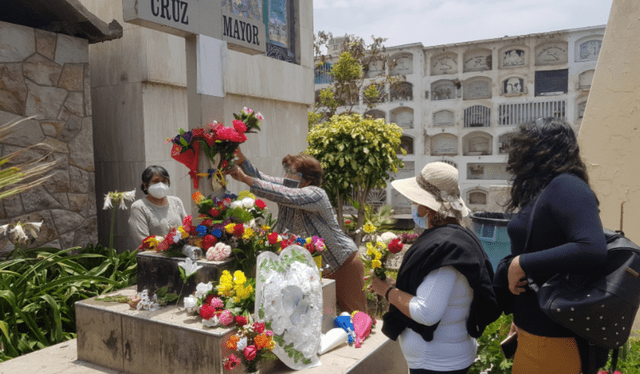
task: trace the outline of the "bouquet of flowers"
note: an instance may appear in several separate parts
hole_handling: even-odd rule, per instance
[[[403,250],[403,243],[393,232],[386,232],[380,235],[376,235],[377,229],[372,223],[369,222],[364,225],[363,230],[365,233],[366,250],[366,255],[362,258],[363,262],[373,269],[375,275],[381,279],[386,279],[386,263],[390,255],[398,253]]]
[[[322,271],[322,253],[325,248],[324,240],[317,236],[303,238],[293,234],[288,235],[284,234],[279,238],[281,249],[288,247],[290,245],[295,244],[303,247],[309,251],[313,258],[320,271]]]
[[[186,131],[180,128],[177,136],[167,139],[166,143],[172,143],[171,157],[189,168],[189,174],[193,181],[194,188],[198,188],[198,177],[205,177],[214,178],[214,186],[224,187],[226,183],[223,171],[228,168],[234,167],[233,159],[239,145],[247,140],[245,133],[252,133],[260,129],[260,123],[264,118],[260,113],[256,113],[245,107],[240,114],[234,114],[233,126],[229,127],[215,121],[203,127],[196,128]],[[213,167],[205,173],[198,173],[197,170],[199,150],[202,146]],[[216,166],[215,155],[220,155],[219,161]]]
[[[268,326],[270,324],[261,322],[252,322],[250,318],[243,324],[238,323],[238,327],[236,333],[229,338],[226,343],[227,348],[235,352],[226,357],[223,362],[225,370],[233,370],[242,362],[245,366],[246,372],[251,373],[256,372],[258,363],[263,359],[273,360],[277,358],[272,352],[275,346],[275,342],[273,338],[273,333]]]
[[[184,298],[184,305],[188,312],[196,312],[202,317],[204,326],[213,327],[221,325],[226,326],[234,322],[241,324],[245,324],[254,308],[255,302],[255,279],[247,278],[242,271],[235,271],[233,275],[229,271],[224,270],[216,287],[211,282],[207,283],[199,283],[196,287],[194,294]]]

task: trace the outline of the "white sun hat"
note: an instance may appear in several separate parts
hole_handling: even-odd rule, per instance
[[[458,183],[458,172],[456,168],[444,162],[433,162],[426,165],[417,177],[396,180],[391,183],[395,189],[410,200],[416,203],[429,208],[437,212],[441,210],[446,211],[447,216],[452,217],[456,217],[458,212],[462,218],[467,216],[469,211],[460,197],[460,191]]]

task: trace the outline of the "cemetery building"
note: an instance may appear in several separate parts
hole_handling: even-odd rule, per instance
[[[504,200],[509,175],[506,171],[508,133],[514,130],[518,124],[542,117],[554,116],[567,121],[577,132],[581,124],[606,26],[584,28],[427,47],[419,43],[387,47],[392,68],[384,74],[405,76],[405,81],[398,87],[383,87],[381,103],[374,109],[369,111],[361,98],[354,111],[397,124],[404,129],[402,144],[407,153],[403,158],[405,166],[394,178],[412,177],[428,162],[443,161],[453,165],[459,169],[462,197],[473,211],[503,211],[498,202]],[[316,95],[331,82],[331,63],[337,61],[342,44],[341,38],[336,38],[330,47],[328,63],[315,70],[315,83]],[[386,191],[378,191],[369,197],[372,203],[393,205],[397,214],[410,212],[410,202],[389,186]],[[368,78],[381,74],[381,65],[372,64],[364,69]]]

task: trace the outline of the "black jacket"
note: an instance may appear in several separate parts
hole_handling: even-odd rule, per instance
[[[449,224],[443,226],[439,226],[426,230],[417,240],[406,253],[400,267],[396,284],[399,289],[412,295],[416,295],[417,288],[430,272],[444,266],[452,266],[465,276],[474,293],[466,328],[471,337],[477,338],[481,336],[486,326],[494,321],[499,317],[501,312],[498,306],[492,285],[493,269],[489,260],[479,241],[473,232],[458,225]],[[407,326],[420,334],[425,341],[431,341],[438,324],[427,326],[416,322],[399,311],[395,306],[391,305],[389,311],[383,317],[384,322],[382,332],[393,341]]]

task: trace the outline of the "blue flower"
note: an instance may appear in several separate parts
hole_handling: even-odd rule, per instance
[[[199,225],[196,227],[196,231],[198,235],[199,236],[205,236],[207,233],[208,227],[203,225]]]
[[[298,245],[302,245],[306,244],[306,239],[300,237],[296,239],[296,243],[300,244]]]
[[[220,238],[222,235],[222,231],[218,228],[214,228],[216,229],[212,229],[211,234],[217,238]]]

